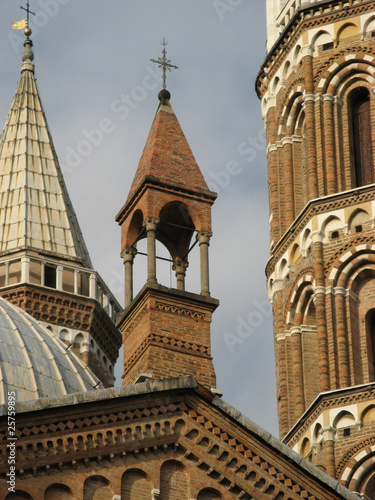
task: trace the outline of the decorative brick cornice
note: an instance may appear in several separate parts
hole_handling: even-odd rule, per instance
[[[23,309],[36,319],[49,323],[85,331],[90,333],[112,363],[113,365],[118,357],[118,352],[122,343],[121,335],[107,314],[99,303],[93,299],[83,297],[66,293],[53,289],[39,288],[28,283],[27,285],[17,285],[11,288],[7,288],[1,291],[0,295],[14,304]]]
[[[151,333],[126,362],[124,368],[124,375],[129,371],[134,364],[144,353],[148,348],[151,345],[161,346],[163,349],[167,348],[181,352],[186,352],[186,354],[193,354],[197,356],[209,356],[211,359],[209,346],[206,346],[191,342],[183,342],[179,337],[160,334]]]
[[[278,261],[294,241],[296,237],[304,228],[313,216],[339,209],[355,206],[362,203],[373,200],[375,190],[374,185],[370,185],[343,192],[337,193],[333,195],[309,201],[276,245],[271,256],[266,265],[266,274],[268,278],[273,272]]]
[[[369,385],[352,387],[327,393],[320,394],[310,406],[299,420],[284,438],[283,441],[292,447],[300,440],[317,419],[325,410],[337,407],[342,407],[361,402],[365,402],[371,400],[375,400],[375,384],[367,384]]]
[[[205,319],[206,315],[203,313],[201,313],[192,309],[185,308],[161,302],[156,302],[155,307],[160,310],[168,312],[182,316],[188,316],[194,318]]]
[[[365,12],[372,11],[374,4],[373,0],[358,0],[354,2],[351,0],[338,0],[334,1],[328,1],[318,2],[299,9],[295,14],[267,55],[256,78],[256,92],[261,99],[267,88],[267,84],[273,77],[289,53],[289,48],[293,47],[303,32],[311,28],[333,23],[337,21],[341,21],[347,18],[353,17]]]
[[[123,460],[125,464],[137,457],[140,465],[147,455],[147,460],[179,457],[182,463],[190,462],[196,468],[206,473],[213,484],[218,481],[222,487],[241,498],[260,498],[266,490],[273,495],[285,494],[292,499],[306,498],[328,500],[341,498],[338,484],[324,485],[324,494],[321,489],[325,479],[318,472],[301,463],[301,459],[286,447],[279,443],[277,449],[271,442],[267,433],[248,429],[245,423],[236,422],[230,413],[222,412],[211,400],[213,396],[201,386],[187,391],[152,392],[156,386],[149,392],[136,391],[134,386],[133,398],[131,386],[127,389],[130,397],[119,401],[97,397],[95,408],[90,403],[87,409],[78,405],[48,409],[43,414],[42,421],[38,421],[38,415],[19,413],[17,435],[17,473],[19,478],[35,477],[83,466],[96,468],[102,464],[106,469],[113,460]],[[7,423],[5,415],[0,428],[0,482],[4,481],[8,468],[6,448],[6,433]]]

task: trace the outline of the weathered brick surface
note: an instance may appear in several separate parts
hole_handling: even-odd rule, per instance
[[[126,389],[126,394],[113,396],[114,390],[109,390],[100,397],[76,404],[60,402],[58,406],[29,412],[25,406],[17,421],[17,490],[28,493],[32,500],[47,499],[51,500],[110,499],[115,495],[120,495],[121,499],[136,500],[151,499],[151,492],[160,491],[160,500],[192,499],[203,500],[243,498],[247,499],[276,498],[330,500],[344,498],[342,493],[327,484],[317,471],[311,470],[292,456],[290,450],[278,444],[266,433],[247,421],[237,412],[223,404],[215,404],[211,393],[189,379],[176,379],[165,383],[140,384]],[[0,498],[6,498],[7,487],[5,475],[8,469],[6,446],[7,418],[0,417]]]
[[[205,386],[209,388],[216,388],[216,377],[212,362],[211,351],[210,327],[212,313],[218,304],[217,300],[181,291],[167,289],[156,285],[145,287],[119,321],[118,326],[123,333],[124,351],[124,365],[123,384],[127,385],[136,381],[140,374],[148,373],[157,379],[161,379],[184,375],[192,375]]]
[[[356,175],[351,105],[352,94],[360,88],[368,92],[370,108],[371,155],[375,159],[375,118],[374,77],[375,55],[373,32],[364,28],[364,19],[374,11],[374,2],[349,1],[310,5],[300,10],[267,57],[257,78],[258,96],[264,100],[268,147],[268,168],[270,208],[271,257],[266,266],[273,303],[279,424],[281,436],[285,436],[322,392],[352,387],[374,381],[371,324],[375,307],[375,246],[374,211],[371,204],[375,198],[374,185],[363,186],[358,183]],[[342,429],[337,430],[333,441],[324,436],[313,454],[313,461],[332,475],[346,450],[372,436],[373,428],[367,424],[360,429],[352,428],[344,437]],[[315,42],[320,31],[333,34],[332,44]],[[350,221],[360,210],[364,220],[355,226]],[[297,426],[305,429],[306,435],[300,435],[299,446],[309,432],[300,421]],[[280,76],[289,63],[291,68],[282,81]],[[273,282],[282,280],[282,289],[277,283],[277,291],[273,290]],[[362,493],[368,492],[363,484],[357,485]],[[288,442],[296,444],[289,436]]]

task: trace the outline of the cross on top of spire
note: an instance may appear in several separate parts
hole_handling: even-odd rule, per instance
[[[164,37],[161,43],[163,46],[163,56],[161,59],[160,56],[157,60],[153,59],[150,59],[150,61],[155,63],[159,65],[157,66],[163,68],[163,89],[166,89],[166,70],[171,71],[171,68],[178,69],[178,67],[169,63],[172,61],[166,58],[166,48],[165,48],[168,43],[165,39]]]
[[[35,13],[31,11],[30,12],[29,5],[29,0],[27,0],[26,4],[26,8],[22,6],[20,7],[21,9],[26,11],[27,13],[27,21],[29,24],[29,15],[31,14],[35,15]]]

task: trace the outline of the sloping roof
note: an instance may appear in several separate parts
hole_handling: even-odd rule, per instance
[[[86,267],[92,268],[90,258],[73,208],[64,182],[35,81],[33,59],[32,42],[27,39],[22,57],[21,77],[0,140],[0,253],[5,253],[20,248],[31,248],[80,259]]]
[[[16,402],[29,401],[41,398],[58,397],[74,393],[92,390],[100,384],[99,380],[81,360],[67,349],[66,345],[55,335],[24,311],[0,297],[0,406],[6,402],[8,392],[14,391]]]
[[[89,448],[84,450],[66,451],[66,464],[70,461],[79,462],[83,456],[88,460],[93,460],[100,453],[100,463],[107,471],[115,455],[127,448],[126,459],[137,449],[137,468],[142,468],[142,463],[157,459],[158,446],[166,453],[167,446],[162,437],[163,422],[168,424],[168,450],[174,449],[179,460],[186,460],[205,471],[206,482],[216,480],[223,485],[251,494],[251,498],[266,498],[265,489],[268,484],[275,495],[279,491],[277,498],[301,498],[358,500],[358,496],[303,458],[235,409],[198,384],[194,378],[189,376],[162,380],[150,380],[143,383],[62,397],[17,404],[17,425],[19,429],[32,425],[40,440],[47,439],[49,422],[65,422],[68,414],[70,427],[65,426],[59,437],[67,435],[72,438],[89,430],[93,435],[97,432],[102,436],[107,430],[110,435],[129,431],[132,438],[124,444],[121,440],[108,440],[99,448]],[[152,433],[131,431],[136,425],[138,430],[152,426],[159,421],[161,431]],[[19,438],[17,444],[26,448],[29,438],[26,432],[25,437]],[[51,468],[56,461],[65,461],[65,456],[50,456]],[[19,458],[16,466],[25,469],[31,467],[25,459],[23,464]],[[0,421],[0,428],[7,425],[5,412]],[[34,424],[43,415],[43,424]],[[172,423],[177,419],[180,424],[174,428]],[[95,474],[100,470],[95,462]],[[75,421],[80,424],[72,431]],[[155,453],[146,453],[153,449]]]
[[[165,98],[162,93],[159,97],[161,101],[157,111],[129,193],[126,204],[128,203],[147,179],[162,183],[178,189],[186,189],[201,193],[212,195],[206,183],[170,103],[169,98]],[[167,90],[165,95],[171,97]]]

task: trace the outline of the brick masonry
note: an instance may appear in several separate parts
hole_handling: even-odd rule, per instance
[[[354,400],[357,386],[374,382],[372,343],[368,319],[375,307],[374,185],[358,185],[355,174],[350,99],[356,89],[362,89],[369,94],[372,159],[374,158],[375,128],[375,53],[372,23],[368,22],[374,9],[374,2],[332,2],[301,8],[266,58],[257,79],[257,92],[262,101],[268,141],[268,167],[270,208],[271,256],[266,267],[270,297],[273,304],[278,404],[280,435],[299,452],[350,487],[373,498],[375,487],[370,477],[375,474],[371,459],[353,481],[352,475],[337,468],[354,446],[359,447],[373,436],[372,416],[361,420],[363,408],[349,411],[345,402],[338,403],[333,416],[322,412],[311,427],[307,426],[305,415],[314,408],[320,394],[350,388]],[[361,390],[357,388],[357,400],[361,402]],[[343,419],[336,418],[341,405]],[[370,412],[371,399],[366,406]]]
[[[285,446],[198,384],[190,376],[100,391],[43,402],[27,403],[19,407],[17,426],[17,487],[22,498],[57,500],[88,499],[111,499],[116,495],[125,500],[170,500],[259,499],[263,498],[325,500],[341,499],[352,500],[356,497],[336,483],[329,484],[326,476]],[[8,469],[6,445],[7,418],[0,416],[0,490],[1,498],[18,498],[6,495],[7,488],[5,475]]]

